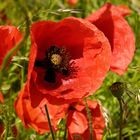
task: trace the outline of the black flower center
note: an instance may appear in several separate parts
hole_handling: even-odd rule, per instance
[[[46,72],[45,73],[45,78],[44,76],[45,81],[49,82],[50,83],[55,83],[56,81],[56,74],[59,73],[60,73],[65,76],[69,76],[70,72],[70,63],[69,65],[70,59],[69,54],[67,52],[65,48],[60,48],[56,46],[51,46],[46,52],[45,58],[42,60],[36,60],[35,63],[35,67],[40,67],[44,68]]]

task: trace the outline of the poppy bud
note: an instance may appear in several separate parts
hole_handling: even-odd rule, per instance
[[[75,6],[77,4],[78,0],[67,0],[67,3],[72,6]]]
[[[114,83],[110,86],[110,90],[113,95],[114,96],[119,99],[120,99],[124,92],[124,84],[120,82],[116,82]]]

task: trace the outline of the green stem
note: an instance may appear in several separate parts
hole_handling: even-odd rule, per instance
[[[122,140],[122,132],[123,118],[123,109],[121,99],[118,99],[120,107],[120,123],[119,136],[119,140]]]
[[[90,140],[93,140],[94,137],[92,136],[94,136],[93,131],[92,122],[93,124],[92,120],[91,116],[92,118],[90,110],[87,103],[86,98],[85,100],[86,105],[85,103],[86,107],[86,108],[88,120],[89,126],[90,136]]]
[[[55,138],[52,127],[51,122],[49,115],[48,109],[46,104],[45,106],[46,113],[48,121],[48,122],[50,129],[52,137],[53,140],[55,140]]]
[[[20,82],[21,87],[21,89],[24,83],[24,67],[21,67],[21,84]]]
[[[64,135],[63,139],[66,140],[67,134],[67,128],[65,124],[65,128]]]
[[[4,140],[7,140],[9,132],[9,124],[7,120],[6,125],[5,131]]]

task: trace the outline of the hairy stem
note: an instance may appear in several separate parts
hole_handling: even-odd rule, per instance
[[[123,110],[122,103],[121,99],[118,99],[120,107],[120,123],[119,136],[119,140],[122,140],[122,132],[123,118]]]
[[[86,108],[88,120],[89,126],[90,136],[90,140],[93,140],[93,135],[94,137],[93,132],[92,122],[93,124],[92,120],[91,116],[92,118],[90,110],[87,103],[86,98],[85,100],[86,105],[85,103],[86,107]]]
[[[55,138],[52,127],[51,122],[49,115],[48,109],[46,104],[45,106],[46,113],[48,121],[48,122],[50,129],[52,137],[52,140],[55,140]]]
[[[67,128],[65,124],[65,127],[64,135],[63,139],[66,140],[67,138],[66,139],[67,136]]]
[[[5,131],[4,140],[7,140],[9,132],[9,124],[7,120],[6,125]]]

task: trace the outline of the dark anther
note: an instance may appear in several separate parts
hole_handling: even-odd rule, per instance
[[[59,54],[60,52],[60,48],[59,48],[55,46],[51,46],[46,53],[46,57],[51,57],[49,55],[55,54]]]
[[[68,76],[69,74],[69,70],[65,68],[62,68],[61,71],[63,75]]]

